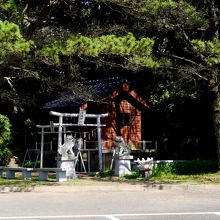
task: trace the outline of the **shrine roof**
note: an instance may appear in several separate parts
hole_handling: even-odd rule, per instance
[[[104,99],[110,94],[115,91],[118,87],[122,85],[126,82],[128,82],[127,80],[119,77],[114,77],[112,78],[106,78],[94,80],[87,80],[77,81],[72,84],[72,88],[68,91],[62,94],[57,98],[44,104],[43,107],[45,109],[57,108],[74,107],[78,107],[85,103],[89,101],[94,102],[100,101]]]

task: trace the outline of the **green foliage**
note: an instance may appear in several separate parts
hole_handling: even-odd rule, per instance
[[[193,45],[195,51],[205,55],[206,61],[211,65],[215,64],[219,64],[220,62],[220,56],[219,58],[220,52],[220,40],[216,38],[211,39],[213,40],[204,41],[200,39],[194,39],[191,41]]]
[[[0,58],[2,58],[10,54],[14,54],[18,53],[23,54],[21,53],[29,52],[31,48],[33,45],[33,41],[26,41],[22,36],[20,32],[19,26],[15,24],[7,21],[0,21]]]
[[[43,48],[39,51],[37,51],[37,56],[39,55],[51,62],[55,63],[59,63],[59,59],[61,54],[62,49],[63,51],[63,46],[60,44],[56,42],[53,45],[49,46],[43,46]]]
[[[175,172],[173,168],[173,166],[170,162],[169,164],[161,164],[157,166],[157,167],[153,169],[153,175],[151,176],[158,177],[169,175],[176,173]]]
[[[129,11],[133,16],[141,19],[142,25],[144,20],[153,19],[151,24],[156,26],[160,29],[163,28],[172,30],[176,28],[174,24],[180,24],[189,27],[199,26],[206,27],[208,26],[207,20],[205,19],[204,14],[192,5],[187,2],[182,0],[178,1],[170,0],[147,0],[143,1],[135,0],[108,0],[111,2],[124,6],[124,10]]]
[[[7,116],[3,115],[0,114],[0,145],[6,144],[11,138],[11,125],[9,120]]]
[[[8,163],[11,157],[11,151],[7,148],[9,142],[11,138],[11,125],[9,120],[8,117],[0,114],[0,159],[2,164],[5,165]]]
[[[155,109],[162,110],[170,112],[173,112],[175,108],[175,103],[177,104],[178,101],[179,105],[182,101],[183,103],[185,99],[195,100],[199,97],[198,91],[195,90],[193,86],[190,85],[190,83],[187,84],[188,88],[184,89],[185,84],[183,84],[177,83],[175,79],[167,74],[167,76],[165,80],[164,77],[160,78],[158,76],[157,80],[157,84],[156,82],[154,87],[153,85],[148,93],[149,95],[148,99],[151,104]]]
[[[5,166],[6,165],[8,164],[12,155],[12,154],[9,148],[1,146],[0,147],[0,163]]]
[[[182,0],[175,4],[174,6],[173,4],[175,11],[173,14],[181,24],[183,24],[186,26],[190,27],[195,26],[199,27],[199,26],[208,28],[208,23],[204,16],[204,14],[191,4],[190,4],[186,1],[185,1]],[[179,15],[181,16],[178,16]]]
[[[112,177],[114,173],[114,171],[112,170],[105,170],[107,171],[103,171],[96,174],[96,176],[103,178],[108,177]]]
[[[32,162],[31,161],[27,161],[24,165],[24,167],[31,168],[32,166]]]
[[[10,0],[4,1],[5,0],[0,0],[0,9],[7,11],[11,11],[15,9],[16,9],[16,5],[14,0]]]
[[[132,33],[128,33],[126,36],[104,35],[94,38],[89,37],[85,36],[72,36],[66,41],[66,45],[55,43],[51,45],[44,46],[39,53],[39,55],[53,62],[59,62],[59,56],[62,55],[70,56],[72,55],[83,56],[81,55],[96,57],[106,55],[104,56],[116,55],[126,57],[130,62],[144,65],[145,67],[155,68],[159,67],[159,63],[153,59],[152,54],[154,44],[154,40],[149,38],[141,38],[140,40],[136,40],[136,39]]]
[[[35,125],[33,121],[29,118],[25,120],[24,123],[25,127],[28,129],[30,129],[34,127]]]
[[[187,175],[198,174],[209,173],[213,173],[218,171],[218,166],[217,161],[201,160],[191,160],[193,161],[176,162],[165,164],[157,165],[159,166],[154,169],[153,170],[153,176],[158,177],[160,177],[170,175]]]
[[[211,65],[220,63],[219,52],[219,39],[203,41],[209,37],[207,8],[204,4],[202,13],[188,1],[164,0],[94,0],[91,7],[84,9],[80,8],[77,1],[60,1],[52,7],[47,8],[51,11],[40,21],[44,10],[46,5],[39,1],[33,1],[35,4],[30,4],[28,10],[24,10],[26,1],[0,0],[0,17],[9,21],[0,21],[0,60],[2,76],[13,76],[13,85],[16,91],[16,96],[4,79],[3,83],[11,93],[5,93],[1,89],[1,96],[10,101],[10,105],[3,106],[12,106],[21,101],[29,104],[23,105],[25,114],[28,107],[36,106],[70,86],[72,80],[76,80],[76,77],[93,77],[118,74],[140,80],[140,87],[147,91],[141,94],[150,94],[149,103],[165,116],[168,108],[173,113],[183,99],[188,93],[193,99],[196,95],[183,79],[194,80],[195,88],[202,84],[193,76],[203,75],[211,82],[213,78],[209,71],[206,71],[206,66],[200,71],[196,66],[192,72],[193,65],[200,62],[200,52]],[[147,68],[155,69],[156,76],[159,70],[165,75],[175,74],[177,78],[169,78],[164,82],[145,80],[151,71]],[[12,20],[23,24],[22,29],[28,36],[30,29],[36,25],[33,35],[36,47],[32,47],[34,42],[25,40],[16,24],[8,22]],[[39,82],[42,86],[39,90],[31,91],[27,88],[33,88],[31,77],[34,73],[39,74]],[[160,124],[158,127],[165,130],[172,122],[168,119],[164,126]],[[194,53],[189,42],[193,38],[200,38],[192,41],[194,50],[199,53]],[[15,1],[17,5],[16,17],[11,15],[16,9]],[[172,134],[169,139],[180,140]],[[156,128],[156,135],[160,135]],[[167,139],[167,132],[163,139]],[[36,55],[33,60],[32,54]],[[36,53],[34,49],[39,49]],[[184,82],[184,86],[179,85]],[[187,131],[187,126],[183,125]]]
[[[177,5],[176,1],[170,0],[147,0],[143,1],[131,0],[110,0],[110,2],[125,4],[130,4],[131,7],[135,8],[135,6],[140,6],[140,11],[148,11],[149,9],[154,10],[158,10],[160,8],[171,6],[175,6]]]
[[[26,161],[24,165],[24,167],[31,168],[39,168],[40,166],[40,161],[33,162],[31,161]]]

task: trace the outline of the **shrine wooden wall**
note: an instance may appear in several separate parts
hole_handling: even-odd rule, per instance
[[[132,145],[132,148],[137,149],[141,147],[142,135],[142,127],[141,112],[136,105],[142,105],[147,107],[146,102],[140,97],[138,95],[135,90],[131,90],[129,85],[126,82],[119,90],[115,91],[111,94],[109,96],[107,100],[109,104],[105,106],[107,112],[109,113],[109,118],[103,119],[107,126],[104,128],[102,130],[103,147],[106,149],[111,149],[115,147],[115,136],[122,136],[127,144],[129,141]]]

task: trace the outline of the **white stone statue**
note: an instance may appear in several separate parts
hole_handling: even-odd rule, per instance
[[[77,140],[70,135],[69,134],[66,138],[66,140],[63,145],[59,146],[58,151],[58,152],[62,157],[63,158],[74,159],[75,157],[75,155],[73,151],[73,147],[74,147],[77,141]]]
[[[75,170],[76,164],[78,161],[78,157],[81,156],[82,164],[85,171],[85,166],[83,162],[80,150],[81,150],[83,145],[83,141],[82,138],[76,139],[71,136],[73,135],[68,135],[63,145],[59,146],[58,151],[58,153],[62,156],[59,158],[58,156],[58,167],[60,167],[66,170],[66,172],[67,178],[72,179],[77,178],[76,172]]]
[[[115,140],[116,144],[115,153],[117,156],[125,156],[130,155],[131,149],[131,148],[130,144],[126,145],[122,136],[116,136]]]
[[[141,161],[139,158],[135,161],[133,162],[136,162],[138,164],[137,167],[140,171],[144,172],[145,177],[147,178],[151,176],[152,175],[153,165],[153,158],[149,158],[149,157],[145,160],[143,157]]]
[[[134,158],[133,157],[131,154],[130,156],[131,150],[130,146],[125,144],[123,137],[119,136],[116,136],[115,143],[116,141],[116,146],[113,158],[114,158],[115,162],[115,168],[114,172],[116,176],[121,176],[130,175],[131,173],[131,165],[130,160]]]
[[[143,157],[141,161],[139,158],[135,161],[133,162],[135,162],[139,165],[137,166],[139,170],[143,171],[148,170],[152,170],[153,168],[153,158],[149,158],[149,157],[145,160]]]

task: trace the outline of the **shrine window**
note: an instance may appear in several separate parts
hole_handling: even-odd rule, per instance
[[[119,125],[123,126],[131,124],[130,123],[130,113],[119,113],[118,116],[118,121]]]

